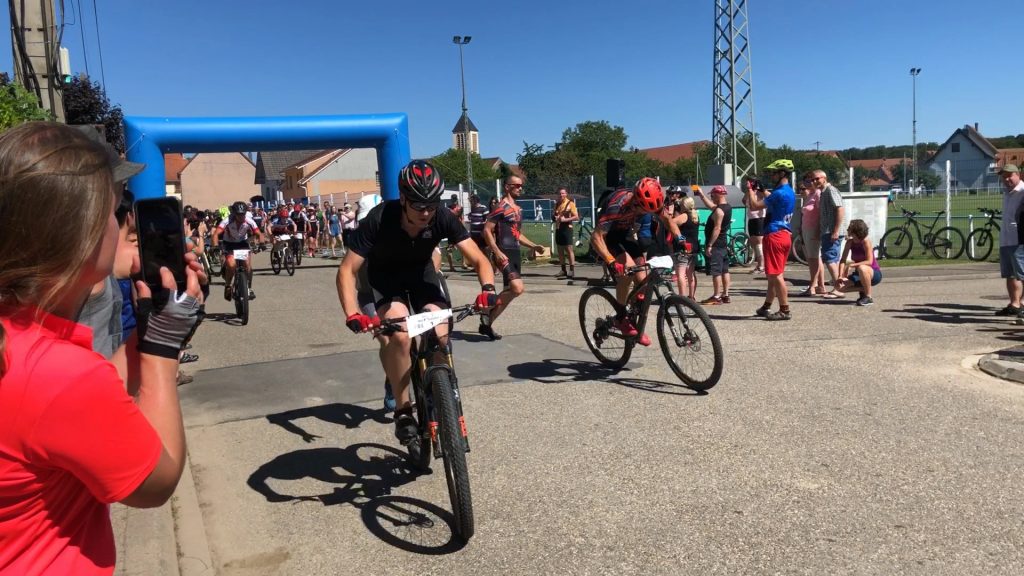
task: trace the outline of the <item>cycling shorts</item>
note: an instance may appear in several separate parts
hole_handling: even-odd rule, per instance
[[[434,304],[442,308],[450,307],[439,276],[432,262],[428,261],[420,272],[410,272],[406,270],[387,273],[372,271],[366,275],[369,297],[360,297],[361,301],[371,300],[378,310],[384,306],[394,302],[406,303],[407,299],[412,308],[411,312],[421,311],[429,304]]]
[[[521,278],[522,256],[520,249],[505,251],[508,261],[501,269],[503,284],[506,288],[510,285],[511,281]]]
[[[629,230],[613,230],[607,232],[604,238],[607,248],[612,256],[617,257],[625,252],[635,260],[645,254],[639,243],[633,237]]]
[[[233,250],[250,250],[250,246],[248,241],[222,241],[220,245],[223,252],[228,255],[231,255]]]

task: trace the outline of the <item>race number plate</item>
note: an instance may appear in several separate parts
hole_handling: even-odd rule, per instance
[[[670,256],[660,256],[649,259],[648,263],[652,268],[667,269],[672,269],[674,266],[673,258]]]
[[[426,312],[408,316],[406,319],[408,333],[410,338],[417,336],[440,324],[452,316],[452,309],[443,310]]]
[[[243,249],[233,250],[233,255],[236,261],[245,261],[249,259],[250,251]]]

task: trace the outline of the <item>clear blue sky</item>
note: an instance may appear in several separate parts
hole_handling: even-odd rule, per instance
[[[554,144],[566,128],[586,120],[606,120],[625,129],[631,146],[643,148],[707,139],[711,136],[713,0],[558,0],[509,2],[380,0],[368,2],[327,0],[178,1],[97,0],[107,93],[128,115],[181,116],[293,115],[405,112],[409,115],[413,156],[429,156],[450,148],[451,130],[460,115],[459,57],[452,35],[472,35],[472,42],[464,47],[469,114],[480,130],[481,153],[514,162],[524,142]],[[924,69],[917,80],[918,141],[944,141],[955,128],[977,121],[986,136],[1024,133],[1019,104],[1024,87],[1020,66],[1020,15],[1005,3],[946,0],[749,0],[756,130],[769,145],[827,149],[911,142],[912,66]],[[86,71],[81,36],[84,29],[91,78],[101,78],[91,1],[67,0],[68,22],[64,37],[75,73]],[[5,50],[0,67],[12,71],[10,50]],[[76,16],[81,2],[84,18]]]

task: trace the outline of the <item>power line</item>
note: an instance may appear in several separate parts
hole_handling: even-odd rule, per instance
[[[97,43],[101,72],[101,76],[104,92],[106,91],[106,87],[105,76],[102,52],[101,37],[98,19],[98,12],[96,6],[96,0],[93,0],[94,18],[97,37]]]
[[[78,0],[78,22],[80,30],[80,34],[82,43],[83,57],[87,77],[90,75],[85,35],[82,12],[82,7],[81,5],[83,0]]]

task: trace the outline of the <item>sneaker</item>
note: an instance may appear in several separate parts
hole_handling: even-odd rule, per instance
[[[771,308],[762,306],[755,311],[755,315],[764,318],[768,317],[771,313]]]
[[[564,269],[555,275],[555,279],[564,279],[568,278],[568,274],[567,273]]]
[[[701,301],[700,303],[705,306],[710,305],[719,305],[723,303],[721,298],[717,296],[711,296]]]
[[[1008,305],[1002,309],[995,312],[995,315],[1000,316],[1016,316],[1022,314],[1022,308],[1017,307],[1010,305]]]
[[[856,301],[856,305],[861,306],[869,306],[873,305],[873,298],[865,296],[861,298]]]
[[[613,323],[613,327],[621,332],[623,336],[630,337],[639,335],[635,326],[626,318],[621,319],[616,319]]]
[[[412,414],[412,408],[408,407],[400,411],[396,411],[395,420],[395,436],[403,446],[409,444],[417,435],[418,431],[416,419]]]
[[[478,332],[482,335],[486,336],[492,341],[500,340],[503,337],[494,331],[492,326],[483,324],[480,324]]]
[[[640,335],[636,343],[646,347],[651,345],[651,340],[645,333]]]
[[[720,299],[721,303],[723,304],[727,304],[731,303],[731,299],[729,295],[723,295]]]
[[[396,401],[389,381],[385,378],[384,389],[384,409],[385,413],[394,412],[396,405]]]
[[[791,320],[791,313],[788,311],[784,311],[780,310],[769,314],[764,318],[769,321],[774,321]]]
[[[183,372],[179,370],[177,374],[177,386],[189,384],[194,381],[194,377]]]
[[[253,300],[256,299],[256,296],[254,291],[250,288],[248,298],[249,300]]]
[[[230,302],[232,299],[232,291],[233,293],[232,287],[230,284],[226,284],[224,288],[224,299]]]

